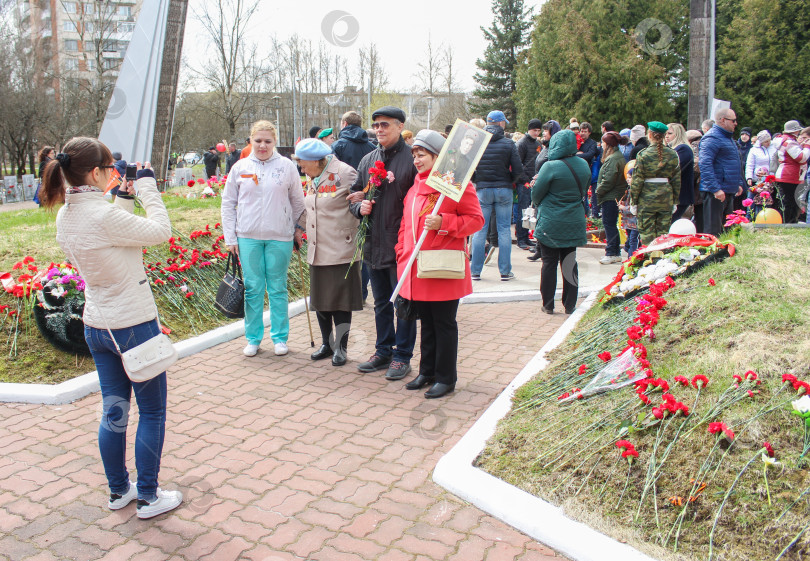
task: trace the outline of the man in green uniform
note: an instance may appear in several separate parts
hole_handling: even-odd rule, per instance
[[[678,200],[680,189],[680,167],[677,153],[672,149],[664,145],[664,137],[668,127],[663,123],[654,120],[648,124],[648,138],[651,144],[638,154],[630,188],[632,204],[637,206],[638,227],[642,244],[647,245],[655,238],[668,232],[674,207]]]

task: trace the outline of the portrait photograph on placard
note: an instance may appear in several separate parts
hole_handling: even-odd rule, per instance
[[[470,181],[477,165],[491,138],[491,133],[470,124],[464,121],[457,119],[441,151],[426,184],[456,201],[459,200],[466,186]]]

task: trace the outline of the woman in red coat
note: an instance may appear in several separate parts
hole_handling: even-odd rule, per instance
[[[429,231],[420,251],[445,250],[464,250],[466,237],[480,230],[484,224],[484,219],[474,187],[469,184],[458,203],[446,197],[435,217],[430,215],[440,194],[425,183],[445,140],[440,134],[434,131],[422,130],[415,136],[412,152],[418,176],[404,200],[403,215],[396,247],[398,272],[400,279],[406,265],[423,230]],[[430,385],[425,398],[438,398],[454,391],[457,379],[458,329],[456,318],[460,298],[472,293],[469,261],[465,258],[465,274],[463,279],[417,278],[416,262],[409,272],[399,295],[414,302],[421,324],[421,358],[418,376],[404,387],[409,390],[416,390]]]

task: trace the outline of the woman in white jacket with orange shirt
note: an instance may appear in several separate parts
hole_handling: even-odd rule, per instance
[[[252,127],[250,137],[252,150],[250,155],[234,164],[229,173],[222,196],[221,214],[225,242],[229,251],[239,256],[244,273],[245,291],[245,332],[247,344],[243,352],[247,357],[256,355],[264,334],[263,312],[265,291],[268,295],[271,318],[271,337],[276,355],[285,355],[288,351],[287,343],[289,332],[287,274],[295,239],[300,244],[303,227],[298,223],[305,211],[303,189],[296,165],[289,159],[281,156],[275,149],[277,137],[275,125],[268,121],[257,121]]]
[[[160,334],[155,304],[144,268],[142,247],[162,243],[171,236],[171,225],[151,168],[139,170],[137,180],[133,186],[121,186],[114,205],[104,200],[104,191],[114,170],[112,154],[105,145],[93,138],[74,138],[46,165],[40,193],[41,205],[49,209],[65,201],[56,218],[57,240],[86,283],[84,316],[85,336],[95,362],[102,395],[102,415],[99,431],[99,447],[110,490],[108,507],[113,510],[121,509],[137,498],[137,514],[139,518],[150,518],[176,508],[183,500],[179,491],[163,491],[157,487],[165,430],[167,389],[165,372],[145,382],[131,382],[122,364],[121,354]],[[135,442],[135,463],[137,470],[137,485],[130,482],[126,464],[126,435],[131,395],[134,391],[138,406],[139,419]],[[146,211],[146,217],[134,215],[133,187]]]

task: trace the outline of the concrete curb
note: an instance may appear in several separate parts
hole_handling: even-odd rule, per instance
[[[97,373],[94,371],[56,385],[44,384],[0,383],[0,402],[8,402],[55,405],[69,403],[82,398],[92,393],[100,390]],[[173,344],[180,358],[184,358],[224,342],[230,341],[244,335],[245,330],[244,319]],[[305,312],[305,300],[301,299],[288,304],[288,313],[290,318]],[[263,316],[265,325],[270,326],[270,314],[268,310]]]
[[[592,291],[589,296],[520,372],[455,446],[439,460],[433,474],[433,479],[438,485],[546,545],[577,561],[603,561],[607,559],[621,559],[625,561],[656,561],[631,547],[612,539],[582,523],[566,518],[561,509],[473,466],[473,462],[483,450],[488,439],[494,434],[498,422],[510,412],[515,391],[548,365],[545,355],[560,344],[595,302],[598,291]]]

